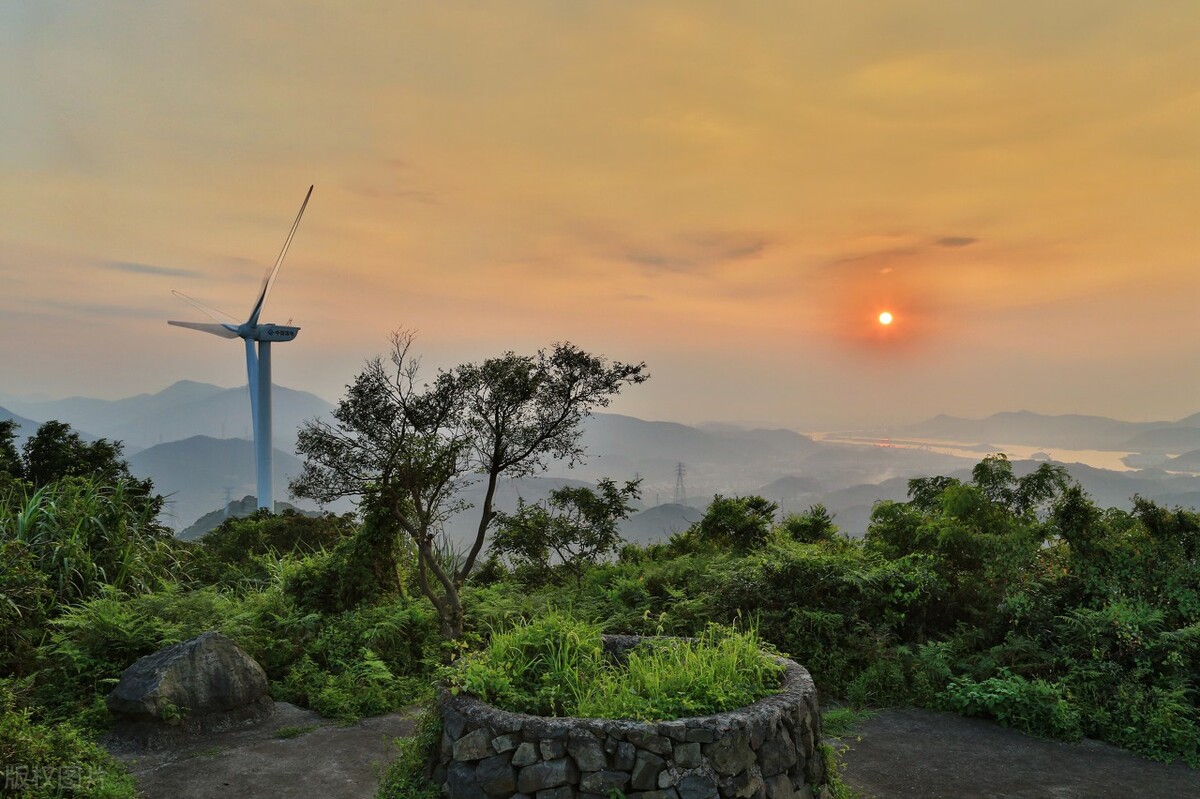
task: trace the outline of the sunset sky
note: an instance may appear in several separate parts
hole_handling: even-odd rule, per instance
[[[241,344],[167,326],[166,319],[206,320],[170,294],[173,288],[244,318],[310,183],[317,187],[263,319],[302,326],[298,340],[274,349],[275,382],[336,400],[366,358],[386,349],[389,330],[413,327],[430,370],[511,350],[531,351],[564,339],[619,360],[646,360],[653,379],[617,400],[611,410],[652,419],[756,421],[809,430],[915,421],[941,412],[978,417],[1004,410],[1098,414],[1133,420],[1175,419],[1200,410],[1200,13],[1196,0],[934,0],[811,2],[235,2],[0,2],[0,393],[118,397],[159,390],[181,378],[232,386],[246,382]]]

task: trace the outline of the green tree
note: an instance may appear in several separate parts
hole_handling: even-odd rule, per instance
[[[938,572],[949,589],[942,622],[949,627],[960,620],[975,624],[994,615],[994,605],[1004,596],[1010,583],[1028,570],[1053,530],[1054,509],[1072,492],[1063,467],[1043,463],[1035,471],[1018,478],[1005,454],[989,455],[974,467],[970,483],[942,476],[909,480],[909,503],[877,502],[866,537],[867,549],[893,560],[917,553],[935,555]]]
[[[704,516],[696,525],[696,531],[701,542],[744,552],[759,548],[768,540],[778,505],[760,496],[734,497],[727,498],[720,495],[715,495]]]
[[[7,475],[12,478],[19,479],[24,476],[24,466],[15,444],[15,431],[18,426],[14,420],[0,420],[0,475]]]
[[[122,457],[123,443],[102,438],[87,443],[65,423],[52,419],[42,424],[33,436],[27,439],[22,449],[23,478],[39,488],[69,477],[91,478],[105,485],[124,483],[127,496],[155,514],[161,510],[163,498],[154,494],[151,479],[139,480],[131,474],[128,464]]]
[[[618,525],[636,509],[631,503],[640,497],[640,480],[626,482],[622,488],[609,478],[601,479],[595,490],[585,486],[554,489],[546,502],[529,504],[520,499],[515,514],[497,514],[497,530],[492,541],[492,551],[516,565],[533,569],[544,579],[550,576],[554,557],[579,582],[586,567],[616,553],[623,542]]]
[[[818,503],[809,507],[804,514],[791,513],[784,517],[781,523],[783,529],[792,539],[805,543],[816,543],[820,541],[830,541],[835,539],[839,529],[833,522],[833,517],[824,504]]]
[[[335,410],[333,424],[314,420],[301,429],[297,449],[306,461],[301,475],[290,484],[293,494],[326,502],[342,497],[371,494],[416,545],[418,586],[438,612],[443,636],[459,639],[463,631],[461,588],[474,567],[496,513],[493,504],[499,479],[525,476],[543,468],[551,457],[573,464],[582,459],[582,421],[594,408],[606,406],[622,387],[646,381],[645,364],[610,363],[566,343],[528,357],[510,353],[475,364],[465,364],[439,374],[432,383],[418,384],[419,363],[410,353],[413,337],[408,332],[394,334],[390,369],[377,357],[358,375]],[[472,481],[482,481],[484,494],[474,541],[462,561],[450,565],[437,555],[437,535],[448,516],[467,507],[460,493]]]

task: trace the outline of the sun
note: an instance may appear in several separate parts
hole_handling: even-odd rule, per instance
[[[884,311],[878,315],[878,320],[880,324],[885,326],[890,325],[893,321],[893,316],[890,312]]]

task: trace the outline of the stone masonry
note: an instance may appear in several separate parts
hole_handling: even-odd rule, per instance
[[[820,749],[820,719],[815,686],[807,670],[791,660],[779,659],[787,667],[780,692],[746,707],[715,715],[662,722],[540,717],[503,711],[468,695],[442,692],[439,702],[444,728],[440,756],[434,775],[447,799],[608,799],[614,788],[630,799],[821,799],[828,794]],[[605,636],[605,647],[615,658],[642,639],[634,636]]]

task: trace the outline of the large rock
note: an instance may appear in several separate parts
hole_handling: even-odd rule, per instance
[[[267,692],[267,679],[263,669],[231,640],[217,632],[207,632],[197,637],[166,648],[138,660],[123,672],[119,684],[107,697],[107,706],[136,738],[157,737],[147,731],[165,725],[183,732],[206,732],[260,720],[270,712],[271,702]]]

